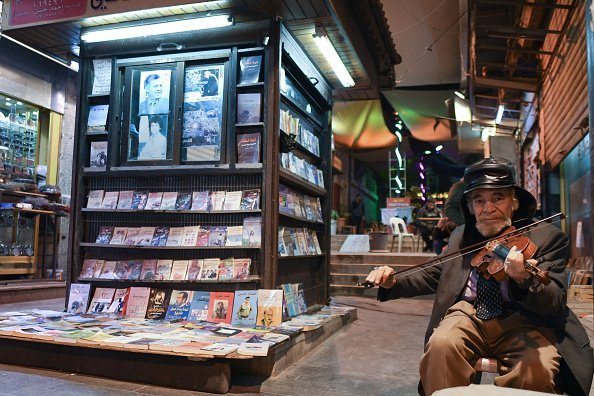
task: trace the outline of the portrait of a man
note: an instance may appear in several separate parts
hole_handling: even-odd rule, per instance
[[[170,83],[171,72],[169,69],[156,72],[141,72],[140,98],[138,115],[153,114],[165,114],[169,112],[169,95],[168,95]]]

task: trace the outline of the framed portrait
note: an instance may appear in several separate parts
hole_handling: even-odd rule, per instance
[[[123,143],[126,149],[126,162],[135,161],[172,161],[173,151],[172,119],[172,111],[175,101],[175,65],[161,65],[158,69],[151,67],[130,67],[126,72],[126,86],[131,87],[125,94],[125,101],[128,105],[124,110],[124,116],[127,121],[126,137]]]
[[[211,64],[209,65],[201,65],[189,66],[185,68],[184,84],[183,124],[181,142],[181,160],[185,162],[213,162],[220,161],[221,155],[223,120],[224,86],[224,64]]]

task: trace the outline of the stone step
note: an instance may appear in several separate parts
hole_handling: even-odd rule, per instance
[[[364,253],[362,254],[331,252],[331,264],[354,264],[397,265],[415,265],[427,262],[435,257],[435,255],[431,253],[403,254],[393,253]]]
[[[381,266],[386,264],[377,263],[365,263],[363,264],[330,264],[330,270],[331,274],[333,273],[350,274],[367,274],[375,267]],[[389,266],[396,271],[400,271],[407,268],[411,268],[411,265],[403,264],[387,264]]]
[[[23,281],[10,281],[0,282],[0,304],[15,303],[29,301],[44,300],[64,297],[66,294],[66,281],[38,280],[25,280]]]
[[[345,295],[356,296],[377,297],[377,288],[371,288],[367,289],[363,287],[357,287],[359,286],[344,284],[346,285],[338,284],[330,285],[330,296]]]

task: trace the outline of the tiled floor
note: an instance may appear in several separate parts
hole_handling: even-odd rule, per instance
[[[417,395],[418,362],[422,352],[423,339],[432,304],[430,299],[404,299],[387,303],[380,303],[371,298],[353,297],[336,297],[335,303],[358,307],[358,319],[328,340],[314,351],[277,376],[261,382],[250,378],[234,378],[231,394],[300,395]],[[196,395],[200,393],[59,372],[4,365],[0,365],[0,395],[41,395],[45,394],[68,395]],[[61,309],[64,300],[58,299],[35,304],[29,303],[0,305],[0,311],[26,308],[32,306],[50,309]],[[580,310],[587,311],[587,305],[582,304]]]

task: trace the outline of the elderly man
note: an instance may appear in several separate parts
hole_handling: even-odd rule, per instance
[[[394,277],[392,269],[386,266],[374,269],[366,280],[379,286],[378,297],[380,301],[433,293],[436,297],[426,336],[425,352],[420,363],[420,390],[427,395],[441,389],[471,384],[475,374],[474,365],[480,357],[497,358],[499,375],[494,382],[498,386],[553,393],[560,391],[573,395],[588,395],[594,371],[593,353],[586,333],[576,317],[566,306],[566,275],[565,268],[568,251],[568,237],[557,228],[547,224],[525,234],[538,247],[531,263],[549,271],[550,284],[537,283],[525,269],[523,255],[513,247],[505,259],[504,270],[507,277],[500,282],[484,276],[471,266],[472,252],[408,276]],[[465,224],[455,229],[449,240],[448,253],[502,234],[511,224],[517,228],[530,224],[536,208],[535,198],[527,191],[516,185],[514,168],[508,160],[487,157],[466,168],[464,177],[465,187],[460,203],[465,219]]]

